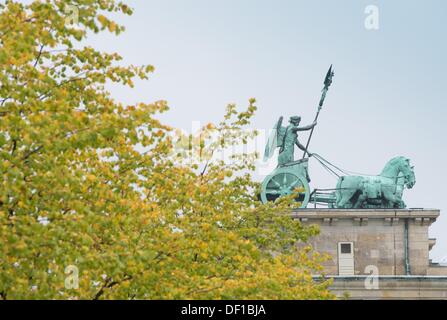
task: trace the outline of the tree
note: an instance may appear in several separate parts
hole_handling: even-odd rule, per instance
[[[163,101],[125,106],[114,99],[104,86],[110,82],[132,87],[135,78],[147,79],[153,66],[120,66],[120,55],[106,53],[81,45],[88,33],[106,30],[118,34],[125,29],[106,16],[116,12],[129,15],[133,12],[126,4],[112,0],[46,0],[23,4],[10,0],[0,6],[0,170],[2,178],[0,192],[0,297],[4,299],[102,299],[265,298],[331,298],[326,282],[314,283],[311,274],[320,271],[319,262],[322,257],[305,245],[308,238],[318,232],[316,228],[302,226],[287,215],[292,199],[283,199],[275,204],[261,205],[256,196],[257,184],[251,180],[249,171],[253,169],[254,154],[236,154],[231,162],[219,160],[215,155],[229,146],[246,143],[252,134],[244,131],[256,109],[253,99],[245,112],[238,112],[233,104],[229,106],[222,122],[217,125],[208,124],[195,136],[173,138],[172,129],[156,120],[154,114],[167,111],[167,103]],[[69,24],[67,13],[76,13],[77,23]]]

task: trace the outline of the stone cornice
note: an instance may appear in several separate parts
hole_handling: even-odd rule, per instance
[[[423,275],[380,275],[376,276],[366,275],[354,275],[350,276],[330,275],[324,275],[324,276],[315,274],[317,275],[312,275],[314,280],[320,280],[324,279],[325,280],[330,279],[346,281],[363,281],[366,279],[376,278],[380,280],[388,280],[392,281],[399,280],[404,280],[410,281],[414,280],[425,281],[442,281],[447,282],[447,275],[443,276]]]
[[[319,219],[330,224],[341,219],[352,219],[357,223],[362,224],[366,224],[369,219],[383,219],[391,224],[398,222],[401,219],[410,218],[416,223],[428,225],[436,221],[440,214],[440,209],[360,209],[328,209],[324,208],[320,209],[307,208],[305,209],[296,209],[291,214],[292,217],[303,221]]]

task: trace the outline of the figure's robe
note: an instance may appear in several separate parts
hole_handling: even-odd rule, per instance
[[[286,128],[282,127],[283,131],[283,134],[278,134],[278,138],[280,137],[283,139],[278,144],[280,147],[280,152],[278,158],[278,164],[283,165],[294,161],[294,147],[298,137],[296,130],[292,130],[297,127],[291,124]]]

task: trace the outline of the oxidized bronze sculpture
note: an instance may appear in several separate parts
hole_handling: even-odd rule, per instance
[[[292,116],[287,127],[282,126],[283,117],[281,116],[274,127],[265,148],[264,157],[265,162],[272,157],[276,148],[279,148],[278,161],[278,166],[272,173],[265,178],[262,184],[260,197],[262,202],[273,201],[280,197],[294,193],[299,207],[305,208],[309,201],[320,204],[325,204],[331,208],[343,208],[347,209],[356,208],[405,208],[405,204],[402,200],[403,187],[412,188],[415,183],[415,177],[413,168],[407,158],[399,156],[394,158],[387,163],[381,174],[377,175],[353,175],[335,166],[317,154],[313,154],[308,151],[309,144],[327,93],[334,74],[331,65],[326,75],[322,92],[314,122],[311,125],[300,127],[301,116]],[[310,179],[308,173],[308,158],[312,156],[328,170],[339,178],[335,189],[315,190],[311,193],[309,185]],[[298,132],[311,130],[306,146],[302,145],[298,139]],[[295,145],[304,152],[301,160],[294,160]]]

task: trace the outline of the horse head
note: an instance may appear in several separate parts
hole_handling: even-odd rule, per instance
[[[410,159],[406,158],[402,156],[398,156],[390,160],[385,166],[381,174],[381,176],[392,178],[399,178],[399,176],[403,176],[405,186],[409,189],[413,187],[416,181],[415,180],[414,167],[410,165]]]
[[[410,166],[410,159],[404,157],[400,165],[399,170],[403,173],[404,177],[404,182],[407,188],[410,189],[414,186],[416,181],[415,179],[414,166]]]

